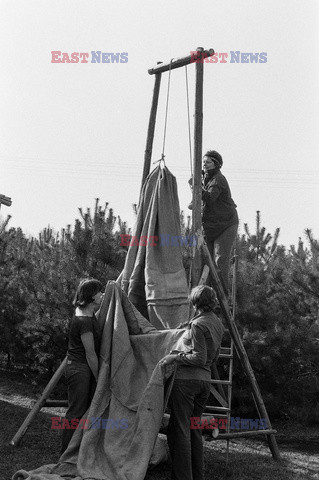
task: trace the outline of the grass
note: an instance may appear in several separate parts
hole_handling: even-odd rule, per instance
[[[240,439],[232,440],[230,444],[229,461],[226,466],[226,441],[205,442],[204,450],[205,456],[205,479],[234,480],[254,479],[263,480],[312,480],[319,479],[319,438],[318,427],[297,426],[290,423],[273,425],[278,431],[277,439],[282,457],[281,461],[275,463],[270,453],[267,442],[258,438],[246,440]],[[0,392],[7,401],[0,401],[1,412],[0,423],[1,436],[0,441],[0,480],[8,480],[19,469],[31,470],[45,464],[56,463],[59,457],[60,441],[59,432],[51,429],[51,417],[53,413],[39,413],[23,438],[19,447],[13,447],[8,444],[21,425],[29,410],[22,400],[26,391],[31,392],[27,381],[14,379],[9,382],[7,377],[6,382],[0,380]],[[156,467],[146,475],[145,480],[165,480],[170,478],[170,466],[168,462]],[[19,404],[9,403],[10,400]]]
[[[0,438],[0,456],[1,460],[0,467],[0,480],[9,480],[16,471],[20,469],[31,470],[45,464],[56,463],[59,457],[60,441],[59,436],[56,431],[50,429],[51,423],[49,414],[40,413],[36,418],[25,435],[19,447],[13,447],[9,445],[9,442],[17,431],[30,410],[1,400],[0,405],[1,409],[0,426],[1,437]]]
[[[301,453],[296,450],[292,451],[290,448],[286,448],[279,440],[279,446],[282,457],[282,461],[274,461],[268,449],[268,444],[263,441],[257,440],[242,440],[230,441],[229,461],[226,466],[226,441],[221,441],[205,442],[204,450],[205,458],[205,480],[217,479],[220,480],[244,480],[248,479],[269,480],[306,480],[319,479],[319,458],[314,455],[310,455],[306,452]],[[162,480],[170,478],[170,468],[168,464],[157,467],[147,475],[145,480]]]

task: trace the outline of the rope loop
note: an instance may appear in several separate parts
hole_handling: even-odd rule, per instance
[[[166,164],[165,163],[165,156],[162,152],[161,158],[153,162],[153,164],[154,164],[158,163],[163,162],[165,168]]]

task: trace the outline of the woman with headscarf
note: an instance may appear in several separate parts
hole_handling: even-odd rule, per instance
[[[207,246],[213,259],[214,259],[217,265],[226,295],[228,293],[229,283],[229,265],[232,248],[236,238],[239,221],[236,206],[232,198],[230,189],[227,181],[224,175],[220,171],[223,165],[223,160],[221,155],[217,151],[211,150],[204,155],[202,164],[203,168],[202,185],[202,202],[203,206],[202,213],[202,223]]]

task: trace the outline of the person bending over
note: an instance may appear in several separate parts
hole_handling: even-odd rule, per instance
[[[171,409],[167,437],[172,460],[172,480],[203,480],[204,476],[202,436],[200,429],[191,429],[191,417],[201,417],[209,397],[211,384],[211,366],[218,356],[224,329],[221,321],[214,313],[217,303],[214,291],[211,287],[203,285],[194,288],[190,295],[190,299],[195,309],[195,316],[191,319],[183,336],[184,352],[169,354],[161,360],[160,364],[165,365],[176,362],[177,366],[176,374],[168,405]]]

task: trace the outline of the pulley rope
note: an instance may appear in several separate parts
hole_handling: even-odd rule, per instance
[[[167,126],[168,110],[170,90],[171,76],[171,69],[173,57],[170,62],[169,71],[168,83],[167,92],[166,103],[165,114],[164,129],[163,142],[161,159],[152,163],[157,163],[161,161],[165,162],[165,150],[166,136]],[[187,66],[185,66],[186,89],[187,107],[188,132],[189,146],[189,150],[190,166],[191,176],[193,176],[192,159],[192,150],[191,133],[190,118],[189,95],[188,75],[187,70]]]
[[[166,135],[167,125],[168,108],[169,98],[170,89],[171,73],[171,67],[173,59],[173,57],[170,62],[169,72],[168,83],[167,95],[166,104],[165,118],[164,129],[163,145],[162,150],[162,156],[161,160],[165,161],[165,154],[164,156],[165,148]]]
[[[187,70],[187,66],[185,66],[186,87],[187,105],[188,125],[188,127],[189,145],[190,157],[190,165],[191,177],[193,176],[192,161],[192,152],[191,135],[190,126],[189,99],[188,77]]]

